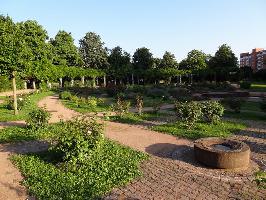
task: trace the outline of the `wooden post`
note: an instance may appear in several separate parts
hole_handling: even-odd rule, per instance
[[[13,101],[14,109],[14,115],[17,115],[18,113],[17,105],[17,101],[16,86],[16,81],[15,76],[16,78],[16,73],[14,70],[12,73],[12,78],[13,92],[13,97],[14,103]]]

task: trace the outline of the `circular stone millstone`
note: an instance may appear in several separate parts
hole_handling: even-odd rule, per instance
[[[202,139],[196,140],[194,144],[194,152],[196,160],[208,166],[224,169],[242,168],[246,168],[249,166],[250,156],[250,149],[248,145],[244,143],[239,141],[223,139],[219,138],[204,138]],[[225,147],[224,149],[220,147]]]

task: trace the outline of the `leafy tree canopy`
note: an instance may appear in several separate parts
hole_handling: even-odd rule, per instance
[[[93,32],[89,32],[78,42],[80,43],[80,47],[79,50],[83,61],[86,68],[102,69],[106,69],[108,65],[107,58],[107,51],[104,47],[104,44],[101,40],[100,36]]]
[[[133,56],[133,65],[135,70],[146,70],[150,68],[152,68],[153,62],[153,56],[149,49],[142,47],[143,48],[138,48],[135,52]]]
[[[50,40],[50,44],[52,45],[53,49],[53,64],[57,65],[74,66],[82,66],[82,62],[81,57],[76,46],[74,44],[74,40],[71,34],[72,33],[68,33],[65,31],[59,31],[55,37],[55,38]]]
[[[172,54],[169,52],[167,50],[163,56],[163,59],[161,60],[160,67],[165,69],[166,68],[177,68],[178,66],[178,64],[174,55],[175,54]]]
[[[236,69],[238,66],[238,60],[237,58],[231,49],[231,47],[225,44],[224,44],[222,45],[221,45],[215,54],[215,56],[210,59],[210,67],[216,71],[228,71]]]
[[[191,70],[192,71],[199,71],[207,68],[207,57],[205,53],[199,50],[193,50],[189,52],[185,61],[186,66],[187,64],[187,69]],[[184,64],[183,62],[182,65]]]

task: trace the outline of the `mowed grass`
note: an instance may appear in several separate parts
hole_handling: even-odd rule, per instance
[[[65,107],[66,107],[80,113],[98,112],[103,112],[110,111],[110,109],[111,111],[110,104],[105,103],[103,104],[99,104],[95,107],[93,107],[87,104],[83,103],[78,105],[74,102],[69,100],[61,100],[61,101]]]
[[[265,92],[266,92],[266,83],[253,83],[252,85],[251,83],[251,88],[248,90],[252,91]]]
[[[33,195],[38,199],[42,200],[51,199],[66,199],[70,200],[97,199],[104,195],[116,187],[122,186],[133,180],[135,178],[141,175],[141,172],[139,166],[142,161],[148,158],[147,154],[142,153],[108,140],[105,140],[100,150],[94,153],[90,159],[82,166],[78,170],[66,171],[61,166],[59,157],[56,152],[48,151],[36,154],[22,155],[16,155],[12,157],[13,163],[18,167],[25,179],[23,183],[28,189],[29,193]]]
[[[222,138],[230,136],[230,135],[246,128],[246,125],[244,124],[226,121],[222,121],[217,124],[201,123],[196,123],[194,127],[195,128],[189,129],[181,122],[164,124],[162,125],[152,126],[152,130],[184,138],[193,139],[197,139],[207,137],[222,137]]]
[[[18,115],[14,115],[14,111],[13,110],[9,110],[6,108],[7,98],[7,97],[2,98],[3,101],[4,99],[4,103],[0,104],[0,120],[1,122],[10,121],[25,120],[28,113],[32,110],[38,107],[37,106],[38,101],[39,101],[45,97],[53,94],[53,92],[49,91],[48,92],[36,93],[29,95],[29,98],[26,104],[23,106],[21,110],[19,110],[19,114]]]

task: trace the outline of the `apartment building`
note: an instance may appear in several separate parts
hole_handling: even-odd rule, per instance
[[[256,48],[251,50],[253,51],[250,54],[249,52],[243,53],[240,54],[240,67],[248,66],[251,67],[254,72],[255,72],[262,69],[266,69],[266,50],[265,50],[262,48]]]

